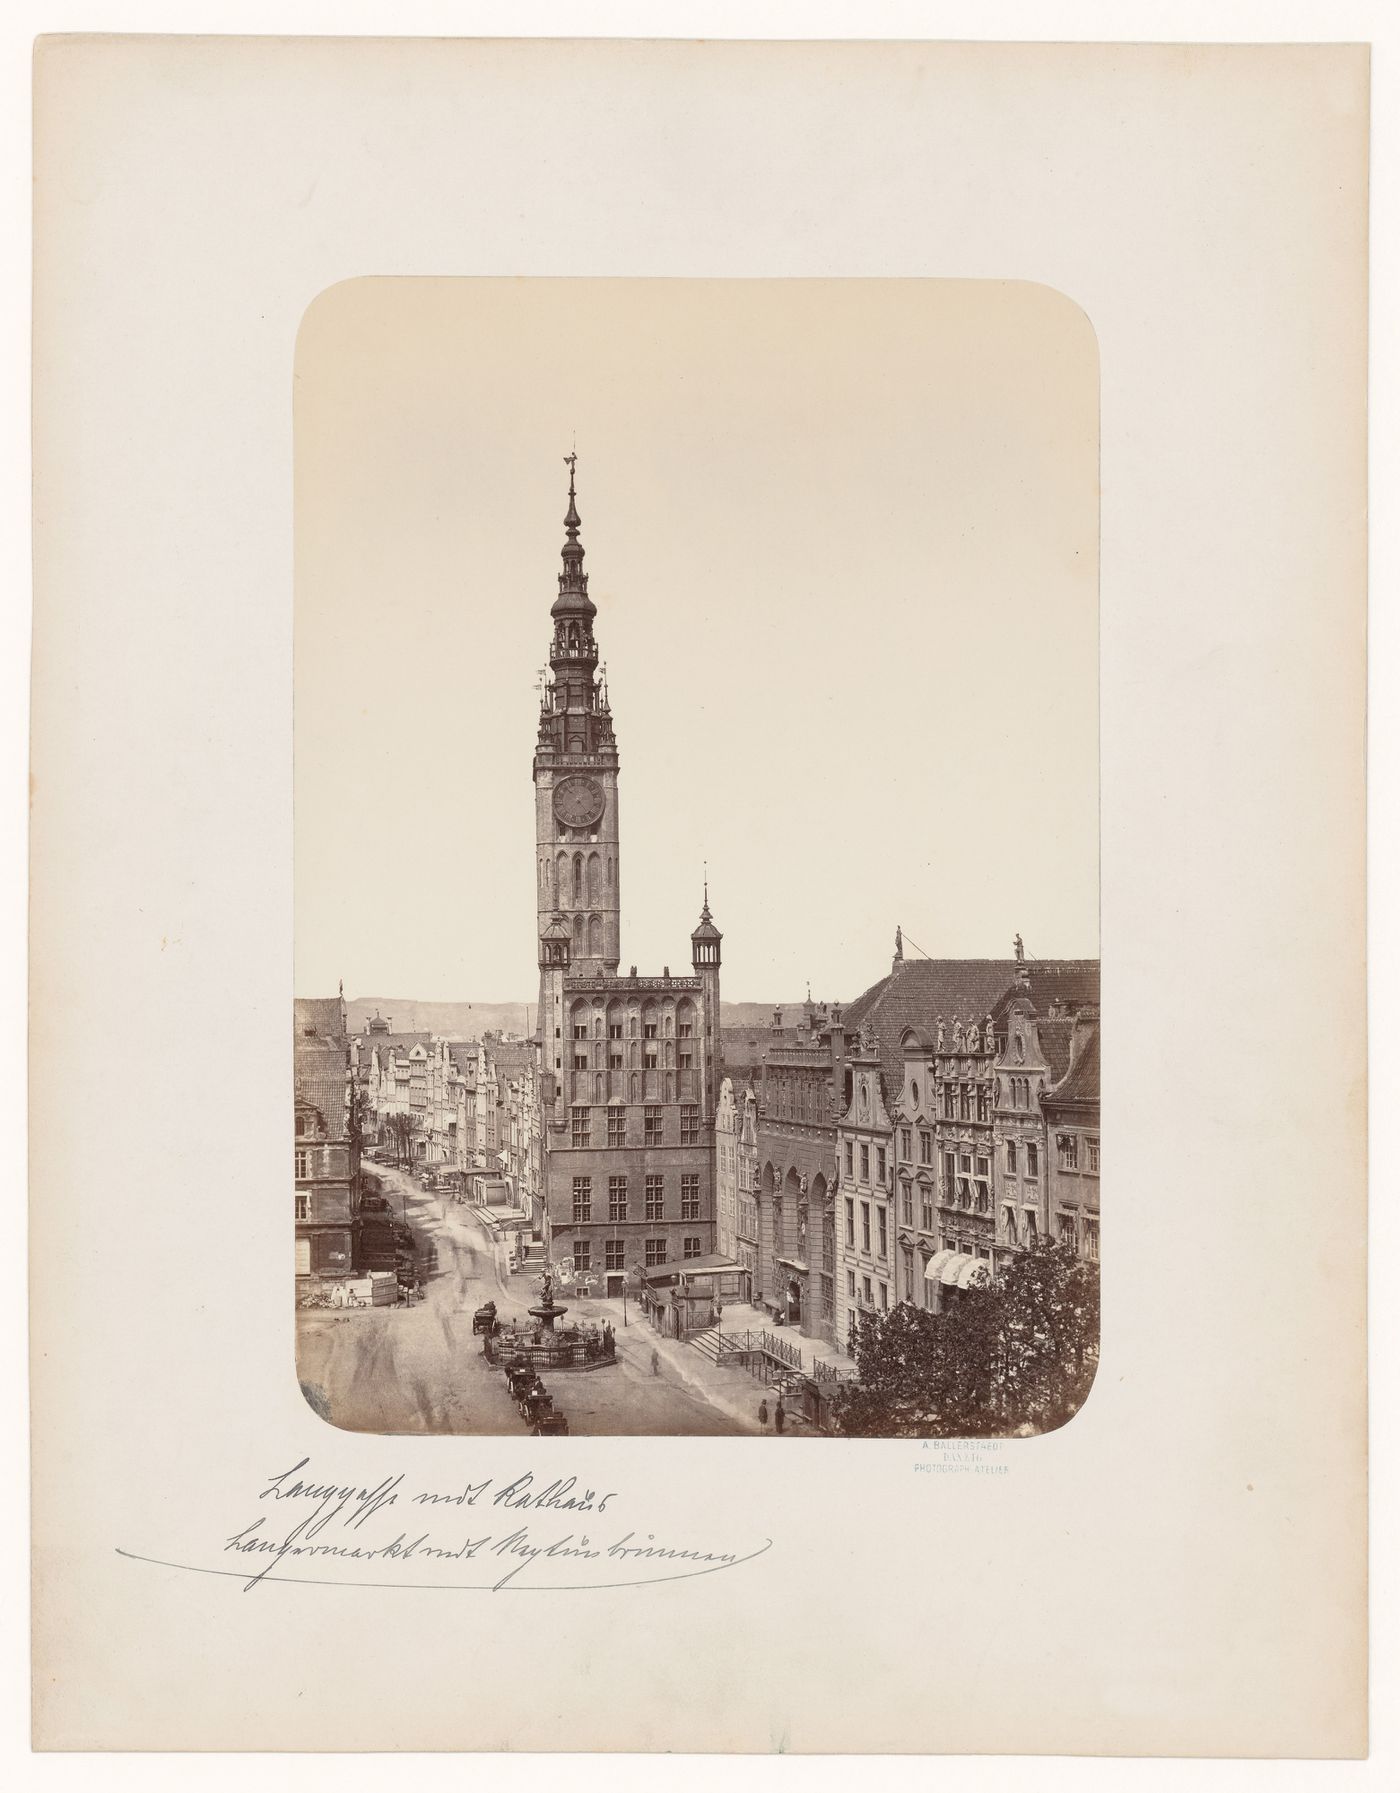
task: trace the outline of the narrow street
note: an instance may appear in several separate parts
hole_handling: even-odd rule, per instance
[[[298,1379],[313,1409],[344,1430],[390,1434],[523,1434],[523,1426],[500,1373],[488,1368],[471,1325],[476,1307],[495,1299],[502,1316],[524,1311],[536,1297],[530,1278],[504,1275],[505,1250],[476,1209],[424,1191],[399,1171],[378,1164],[373,1169],[395,1209],[437,1245],[438,1268],[415,1307],[297,1310]],[[546,1378],[552,1394],[577,1435],[733,1435],[749,1429],[681,1380],[667,1362],[652,1374],[652,1330],[643,1324],[617,1330],[618,1362],[614,1367],[590,1371],[559,1371]],[[616,1303],[588,1302],[578,1308],[617,1320]]]

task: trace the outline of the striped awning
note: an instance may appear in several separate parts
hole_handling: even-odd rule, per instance
[[[991,1270],[990,1263],[971,1254],[942,1249],[929,1260],[924,1273],[926,1281],[961,1288],[978,1286],[990,1280]]]

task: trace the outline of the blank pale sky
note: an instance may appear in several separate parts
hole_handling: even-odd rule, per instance
[[[896,924],[933,956],[1007,956],[1017,930],[1037,957],[1098,954],[1097,695],[1098,365],[1093,329],[1069,299],[1035,284],[938,281],[423,280],[356,280],[328,289],[306,313],[296,357],[296,990],[532,1002],[537,991],[531,763],[567,498],[563,456],[577,438],[581,530],[620,747],[622,964],[686,968],[708,860],[711,903],[724,936],[723,993],[735,1000],[850,999],[888,969]]]

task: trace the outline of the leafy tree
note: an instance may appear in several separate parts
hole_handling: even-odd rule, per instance
[[[841,1390],[837,1412],[838,1424],[846,1435],[876,1437],[985,1437],[1052,1430],[1068,1421],[1087,1395],[1097,1362],[1099,1299],[1097,1266],[1080,1262],[1069,1245],[1048,1242],[1011,1259],[986,1287],[963,1290],[945,1313],[935,1315],[903,1302],[882,1316],[867,1315],[856,1334],[858,1382]]]
[[[418,1118],[410,1113],[394,1113],[385,1118],[385,1131],[399,1167],[408,1167],[412,1166],[414,1139],[419,1129]]]

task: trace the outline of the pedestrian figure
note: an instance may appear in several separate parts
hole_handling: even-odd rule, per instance
[[[768,1408],[766,1399],[760,1402],[758,1414],[761,1429],[766,1434],[768,1419]]]
[[[658,1353],[654,1348],[651,1353],[651,1372],[653,1376],[658,1376],[660,1364]]]
[[[778,1398],[775,1411],[775,1427],[778,1434],[784,1432],[785,1410],[781,1397]]]

